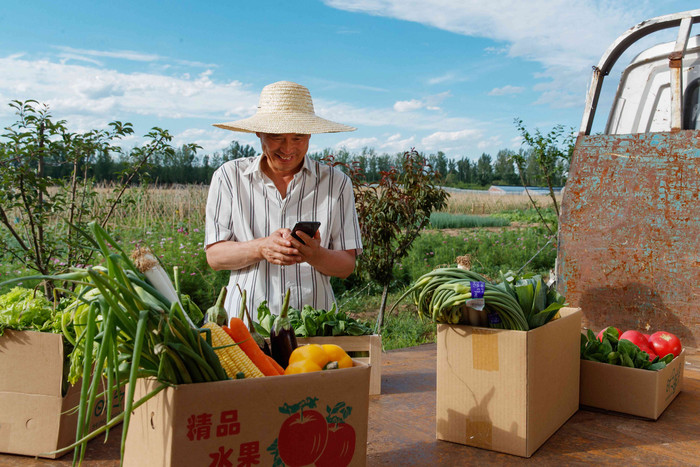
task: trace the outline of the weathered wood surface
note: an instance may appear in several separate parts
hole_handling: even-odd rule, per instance
[[[687,130],[673,133],[579,136],[573,155],[570,175],[563,195],[558,246],[558,287],[570,305],[582,308],[584,326],[595,330],[611,325],[627,329],[665,330],[677,334],[687,346],[700,347],[700,249],[700,131]]]
[[[370,396],[370,401],[367,466],[513,465],[526,463],[539,466],[584,465],[625,465],[629,466],[670,465],[675,466],[700,465],[700,358],[697,351],[689,349],[682,391],[656,422],[617,414],[580,410],[571,418],[531,457],[527,459],[437,440],[435,434],[436,344],[385,352],[382,361],[382,396]],[[121,428],[113,431],[107,444],[96,441],[90,442],[84,466],[94,467],[118,465]],[[28,466],[49,465],[68,466],[72,463],[70,454],[56,461],[0,454],[0,466]]]

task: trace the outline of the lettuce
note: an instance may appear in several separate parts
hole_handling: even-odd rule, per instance
[[[0,334],[1,336],[6,328],[17,330],[30,330],[43,331],[50,330],[53,324],[53,310],[51,302],[47,300],[42,292],[20,287],[15,287],[8,292],[0,296]]]

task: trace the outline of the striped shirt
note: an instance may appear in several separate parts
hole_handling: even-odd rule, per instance
[[[229,240],[243,242],[267,236],[281,228],[292,228],[297,221],[320,221],[321,246],[333,250],[355,250],[360,254],[362,245],[351,180],[347,175],[337,169],[306,157],[302,168],[294,177],[287,189],[287,196],[283,199],[271,179],[262,172],[260,165],[262,156],[232,160],[225,163],[214,172],[209,189],[206,211],[205,247],[217,242]],[[329,277],[317,271],[306,262],[286,266],[276,265],[264,260],[238,270],[231,271],[225,306],[230,316],[239,314],[241,296],[236,284],[246,291],[248,308],[255,320],[258,305],[266,300],[273,314],[279,314],[286,290],[290,289],[290,306],[300,309],[307,304],[317,309],[330,309],[335,301]]]

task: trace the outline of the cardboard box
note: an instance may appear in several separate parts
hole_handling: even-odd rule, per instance
[[[125,466],[278,465],[280,459],[287,466],[302,465],[365,466],[369,399],[368,391],[370,367],[356,361],[352,368],[311,373],[182,385],[165,389],[136,410],[129,424],[124,461]],[[153,380],[140,380],[136,390],[137,398],[146,393],[158,383]],[[329,411],[334,418],[331,424],[326,419]]]
[[[80,397],[80,385],[70,387],[66,395],[62,396],[63,362],[63,340],[60,334],[6,330],[0,338],[0,377],[0,452],[51,458],[60,457],[49,453],[74,443],[77,420],[77,413],[66,413],[78,405]],[[95,405],[91,426],[96,428],[104,424],[106,413],[104,400]],[[118,414],[122,409],[123,391],[114,396],[112,414]]]
[[[455,325],[438,324],[437,367],[437,438],[443,440],[525,457],[529,457],[578,410],[581,312],[578,308],[563,308],[560,312],[561,317],[528,332]]]
[[[654,371],[620,366],[586,360],[581,360],[580,365],[581,372],[580,379],[580,405],[586,406],[633,415],[645,418],[656,420],[681,391],[682,387],[685,357],[685,349],[680,355],[662,370]]]
[[[325,344],[336,344],[343,348],[354,360],[369,364],[371,368],[370,373],[370,378],[369,395],[377,395],[381,394],[381,375],[382,353],[382,344],[380,335],[364,335],[362,336],[345,336],[297,338],[298,345],[313,343],[322,345]],[[358,356],[360,352],[370,354],[367,356]]]

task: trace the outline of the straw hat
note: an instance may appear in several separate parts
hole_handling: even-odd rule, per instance
[[[226,123],[213,124],[217,127],[234,131],[254,133],[258,132],[282,134],[286,133],[309,134],[328,133],[354,131],[356,128],[327,120],[319,117],[315,114],[311,96],[307,88],[299,84],[287,81],[280,81],[265,86],[261,92],[258,107],[256,114],[248,118]]]

